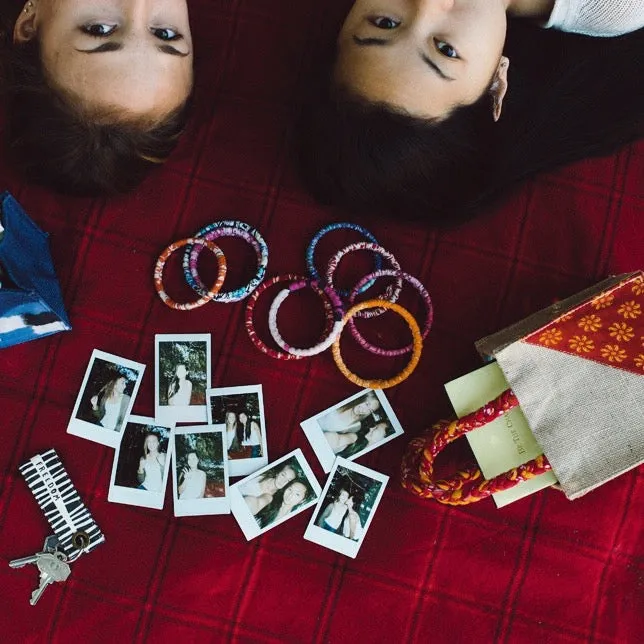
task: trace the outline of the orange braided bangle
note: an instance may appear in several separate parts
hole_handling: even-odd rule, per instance
[[[164,249],[158,259],[155,265],[153,278],[156,291],[161,300],[170,308],[177,310],[192,310],[201,306],[212,300],[221,289],[227,272],[227,263],[224,255],[219,246],[210,241],[200,238],[186,238],[174,242]],[[195,301],[184,303],[179,303],[170,298],[166,292],[163,283],[163,273],[165,265],[169,257],[177,250],[185,245],[198,245],[203,246],[212,252],[216,257],[218,265],[218,274],[215,282],[205,294]]]
[[[405,368],[397,375],[389,379],[376,379],[372,380],[364,379],[349,371],[342,358],[340,346],[341,336],[338,337],[332,346],[333,357],[339,369],[346,378],[360,387],[375,389],[384,389],[397,385],[409,377],[419,363],[423,343],[420,329],[414,317],[404,307],[386,300],[372,299],[353,305],[345,314],[342,321],[343,328],[354,315],[363,310],[375,308],[390,309],[397,313],[408,323],[412,336],[412,352],[410,360]]]
[[[449,478],[437,481],[432,480],[435,458],[447,445],[472,430],[485,425],[518,405],[518,401],[512,390],[507,390],[498,397],[474,412],[460,419],[451,421],[440,421],[431,427],[435,434],[430,437],[430,429],[422,436],[411,441],[402,462],[401,471],[401,482],[403,487],[422,498],[432,498],[447,505],[464,505],[476,502],[493,494],[513,487],[522,481],[527,480],[551,470],[551,465],[543,454],[528,462],[490,479],[485,479],[480,469],[476,467],[461,471]]]

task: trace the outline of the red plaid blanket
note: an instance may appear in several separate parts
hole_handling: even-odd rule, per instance
[[[137,641],[226,642],[504,642],[619,643],[640,641],[644,626],[644,472],[639,468],[573,503],[551,489],[498,511],[491,501],[460,509],[414,498],[397,485],[399,463],[407,440],[450,410],[441,384],[480,365],[473,342],[610,274],[644,268],[643,205],[644,145],[633,145],[609,158],[586,161],[528,182],[486,217],[445,233],[397,221],[362,221],[399,260],[404,270],[419,277],[433,297],[436,318],[417,370],[407,381],[386,393],[407,434],[362,458],[359,462],[393,477],[356,560],[351,560],[302,539],[310,511],[248,543],[231,516],[173,518],[170,492],[163,512],[107,503],[113,450],[64,433],[92,348],[99,348],[149,365],[133,412],[152,415],[154,333],[212,333],[214,387],[262,383],[271,461],[300,446],[321,482],[324,475],[298,424],[358,390],[338,373],[329,352],[311,359],[280,363],[256,351],[245,333],[243,304],[209,305],[193,312],[170,311],[155,295],[151,274],[157,255],[168,244],[217,219],[238,218],[259,228],[270,248],[268,274],[305,271],[305,246],[320,226],[352,217],[317,205],[303,192],[287,154],[287,135],[293,102],[302,84],[302,60],[331,35],[334,22],[324,2],[195,2],[191,3],[198,54],[198,82],[194,120],[176,155],[132,196],[105,201],[64,198],[23,184],[3,165],[4,184],[51,237],[51,249],[74,330],[0,352],[0,376],[3,446],[0,456],[0,584],[3,589],[0,639],[7,642]],[[11,571],[5,562],[40,548],[48,527],[17,469],[28,457],[54,446],[108,541],[74,565],[69,581],[49,587],[35,609],[27,602],[38,578],[34,567]],[[230,279],[244,280],[243,243],[229,252]],[[290,332],[316,331],[318,310],[312,307]],[[379,378],[400,365],[384,359],[362,363]]]

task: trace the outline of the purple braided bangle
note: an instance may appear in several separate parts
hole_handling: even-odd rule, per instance
[[[349,297],[349,304],[353,305],[358,294],[362,292],[365,284],[372,283],[379,277],[388,276],[400,278],[406,281],[416,288],[420,294],[425,304],[427,311],[425,322],[420,336],[424,340],[427,336],[431,328],[433,320],[433,307],[431,299],[427,291],[421,282],[416,278],[409,274],[398,270],[386,269],[381,269],[365,276],[360,280],[352,290]],[[361,335],[355,324],[354,318],[351,316],[348,323],[353,337],[363,348],[370,352],[380,356],[391,357],[406,354],[414,349],[414,344],[413,342],[401,348],[395,349],[385,349],[371,344]]]
[[[335,272],[341,260],[346,254],[360,250],[369,250],[381,256],[389,262],[395,270],[400,271],[401,268],[394,255],[379,245],[368,242],[356,242],[345,247],[336,253],[329,261],[326,273],[326,280],[328,285],[334,289],[333,278]],[[376,296],[376,299],[385,299],[393,303],[396,302],[402,289],[402,278],[397,278],[394,285],[387,288],[382,296]],[[384,308],[373,308],[358,311],[356,317],[371,318],[384,314]]]

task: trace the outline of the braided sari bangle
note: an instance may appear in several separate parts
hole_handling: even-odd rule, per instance
[[[400,266],[393,254],[377,244],[365,242],[356,242],[345,247],[336,253],[329,261],[326,274],[326,282],[332,288],[334,288],[333,278],[335,271],[341,260],[346,254],[360,250],[370,250],[388,260],[394,269],[400,271]],[[394,287],[389,286],[382,295],[376,297],[380,299],[385,299],[391,302],[396,302],[402,289],[402,280],[397,277]],[[383,307],[370,310],[360,310],[357,317],[369,318],[376,317],[385,312]]]
[[[272,277],[263,282],[250,296],[247,302],[245,313],[245,327],[253,345],[262,352],[270,357],[280,360],[293,360],[302,358],[305,356],[290,353],[273,349],[267,345],[260,339],[255,330],[253,317],[256,304],[262,293],[273,285],[288,281],[293,282],[306,282],[307,278],[299,275],[291,274],[284,274],[286,275]],[[322,300],[324,307],[327,321],[323,333],[325,334],[329,332],[333,325],[334,319],[334,315],[331,303],[327,297],[323,297]]]
[[[430,331],[433,320],[433,307],[431,299],[427,291],[423,285],[418,279],[407,273],[390,269],[382,269],[367,275],[360,280],[352,290],[349,297],[349,305],[354,304],[355,299],[367,283],[373,283],[378,277],[389,276],[398,277],[408,282],[418,290],[425,304],[427,311],[424,325],[421,333],[421,337],[424,341]],[[386,357],[391,357],[403,355],[413,350],[413,342],[404,347],[396,349],[383,349],[368,342],[360,333],[356,326],[354,318],[351,318],[348,323],[351,332],[354,338],[365,350],[378,355]]]
[[[522,481],[528,480],[551,470],[551,466],[546,457],[541,455],[528,462],[490,479],[485,479],[480,469],[476,467],[461,471],[449,478],[436,481],[432,480],[435,458],[447,445],[472,430],[485,425],[506,413],[519,404],[512,390],[506,390],[498,397],[472,413],[458,420],[438,422],[422,436],[411,441],[401,464],[401,482],[403,487],[418,496],[425,498],[432,498],[444,504],[453,505],[464,505],[476,502],[493,494],[513,487]]]
[[[299,357],[309,357],[323,352],[334,343],[341,333],[343,326],[343,315],[344,311],[342,303],[339,297],[332,288],[319,285],[317,281],[303,280],[291,284],[277,294],[269,310],[269,329],[274,340],[281,348],[289,353]],[[322,297],[328,298],[332,305],[333,317],[332,327],[317,344],[309,348],[298,348],[290,346],[282,337],[277,326],[277,317],[280,306],[290,294],[309,286]]]
[[[347,379],[361,387],[375,389],[384,389],[397,385],[409,377],[418,364],[422,350],[422,340],[419,327],[415,319],[406,309],[399,305],[388,301],[375,299],[362,302],[351,307],[344,316],[343,320],[345,324],[355,315],[362,310],[377,307],[392,310],[400,315],[407,323],[413,336],[413,348],[411,358],[407,365],[398,375],[389,379],[377,380],[379,379],[370,380],[364,379],[349,371],[341,356],[340,343],[340,336],[333,345],[332,350],[334,359],[339,369]]]
[[[307,248],[305,255],[307,268],[312,280],[320,282],[321,278],[315,266],[314,259],[314,253],[318,243],[322,237],[332,231],[340,229],[346,229],[355,231],[361,234],[370,242],[377,245],[378,241],[372,233],[365,228],[357,224],[349,222],[340,222],[330,224],[320,229],[315,235]],[[375,270],[380,270],[382,266],[382,256],[376,253],[374,258],[375,264]],[[348,297],[350,290],[337,290],[336,292],[342,297]],[[363,287],[361,293],[367,290],[373,283],[372,282]]]
[[[191,310],[202,306],[213,299],[220,289],[224,281],[227,270],[226,258],[220,248],[212,242],[198,238],[187,238],[172,243],[162,252],[157,261],[154,270],[154,283],[156,291],[163,302],[169,307],[176,310]],[[211,288],[204,295],[194,302],[178,303],[171,299],[165,291],[163,283],[163,272],[166,262],[170,255],[180,248],[191,244],[201,246],[206,248],[216,256],[218,264],[218,274],[215,282]]]
[[[208,225],[197,232],[195,237],[205,239],[209,241],[226,236],[242,238],[254,248],[256,254],[258,266],[256,275],[245,285],[232,291],[216,293],[213,301],[230,303],[242,300],[255,290],[264,279],[268,262],[268,247],[264,239],[257,230],[244,222],[236,220],[222,220]],[[200,295],[205,295],[205,286],[199,277],[197,270],[197,261],[201,250],[201,246],[193,246],[186,249],[183,260],[184,275],[189,285]]]

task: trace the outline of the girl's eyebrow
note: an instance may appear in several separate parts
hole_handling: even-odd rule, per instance
[[[438,75],[443,79],[448,81],[452,81],[457,80],[452,77],[445,74],[422,50],[419,54],[422,60]]]
[[[353,34],[352,40],[353,38],[354,43],[360,46],[385,46],[390,43],[390,39],[374,38],[361,38]]]
[[[391,43],[391,39],[373,38],[361,38],[353,34],[352,39],[355,44],[361,47],[376,46],[386,46]],[[421,59],[441,78],[448,81],[453,81],[457,79],[445,74],[438,65],[435,64],[425,53],[421,51],[420,54]]]
[[[119,51],[124,49],[124,44],[114,41],[110,41],[91,49],[75,49],[79,52],[87,54],[95,54]],[[179,51],[174,46],[163,44],[156,47],[161,52],[174,56],[185,57],[189,56],[189,53]]]

